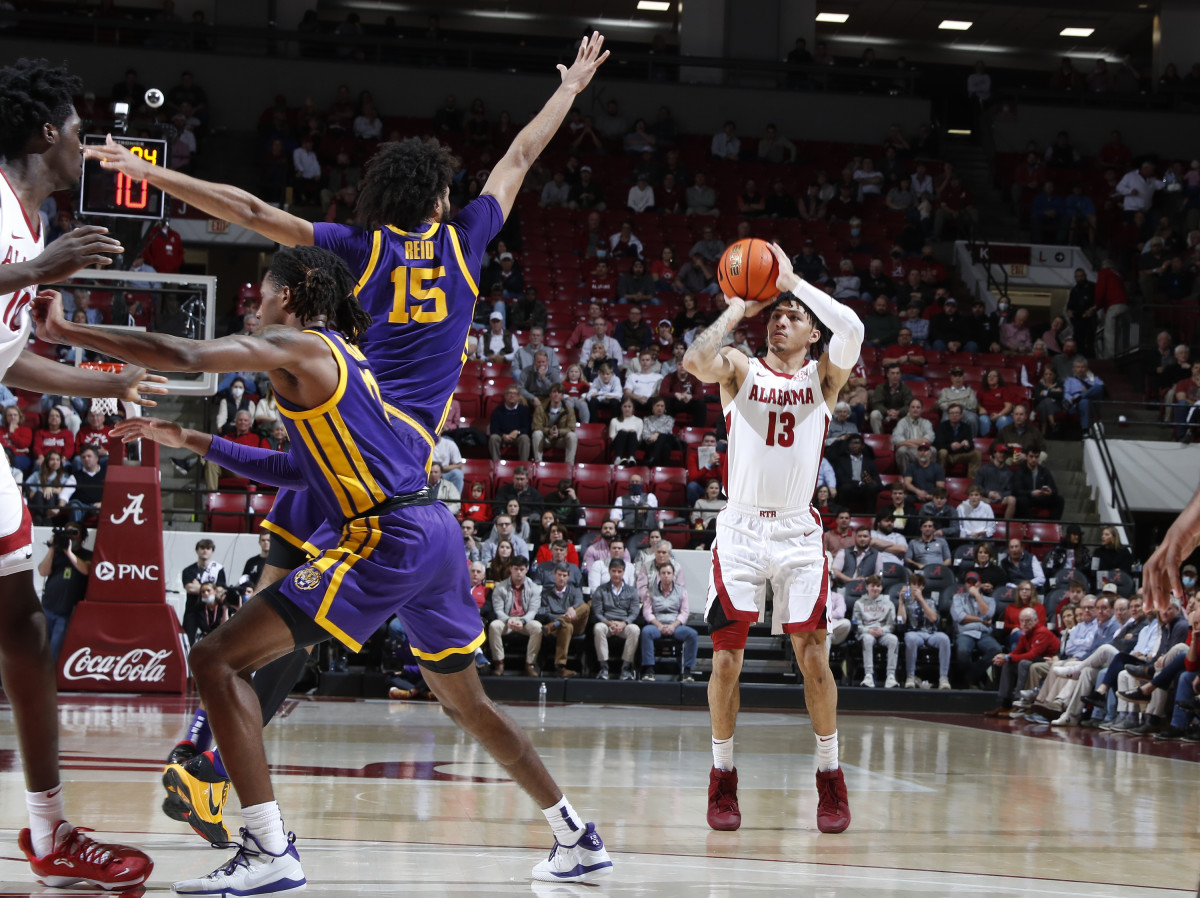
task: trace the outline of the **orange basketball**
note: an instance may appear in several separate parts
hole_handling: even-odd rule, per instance
[[[719,261],[717,275],[720,286],[726,296],[737,296],[750,301],[772,300],[780,292],[776,285],[779,274],[778,263],[767,242],[758,238],[749,238],[734,242],[725,251]]]

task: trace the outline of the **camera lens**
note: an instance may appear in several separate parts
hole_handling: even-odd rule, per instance
[[[150,88],[145,93],[144,98],[145,104],[154,110],[162,106],[165,100],[164,94],[158,88]]]

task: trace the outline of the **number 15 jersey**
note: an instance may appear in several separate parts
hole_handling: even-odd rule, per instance
[[[823,455],[824,441],[831,415],[823,395],[817,372],[817,362],[810,360],[792,376],[770,369],[762,359],[751,358],[747,375],[734,399],[723,409],[728,433],[727,496],[731,504],[760,509],[808,509],[811,504]]]
[[[465,345],[478,293],[478,280],[486,247],[503,225],[503,215],[496,199],[486,194],[469,203],[452,222],[427,224],[412,233],[390,226],[371,231],[345,225],[314,223],[314,244],[341,257],[359,277],[354,293],[373,321],[359,347],[366,356],[387,404],[401,407],[408,424],[415,424],[435,442],[465,361]]]

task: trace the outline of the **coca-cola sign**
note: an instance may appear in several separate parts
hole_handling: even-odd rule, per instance
[[[89,680],[118,683],[159,683],[163,681],[167,671],[166,662],[173,653],[170,649],[157,651],[145,648],[134,648],[122,654],[94,654],[89,646],[84,646],[71,654],[62,669],[62,676],[68,681]]]

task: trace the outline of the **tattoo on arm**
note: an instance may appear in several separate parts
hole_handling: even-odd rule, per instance
[[[695,337],[690,348],[707,356],[714,356],[720,351],[723,339],[735,326],[738,315],[734,309],[726,309],[711,325]]]

